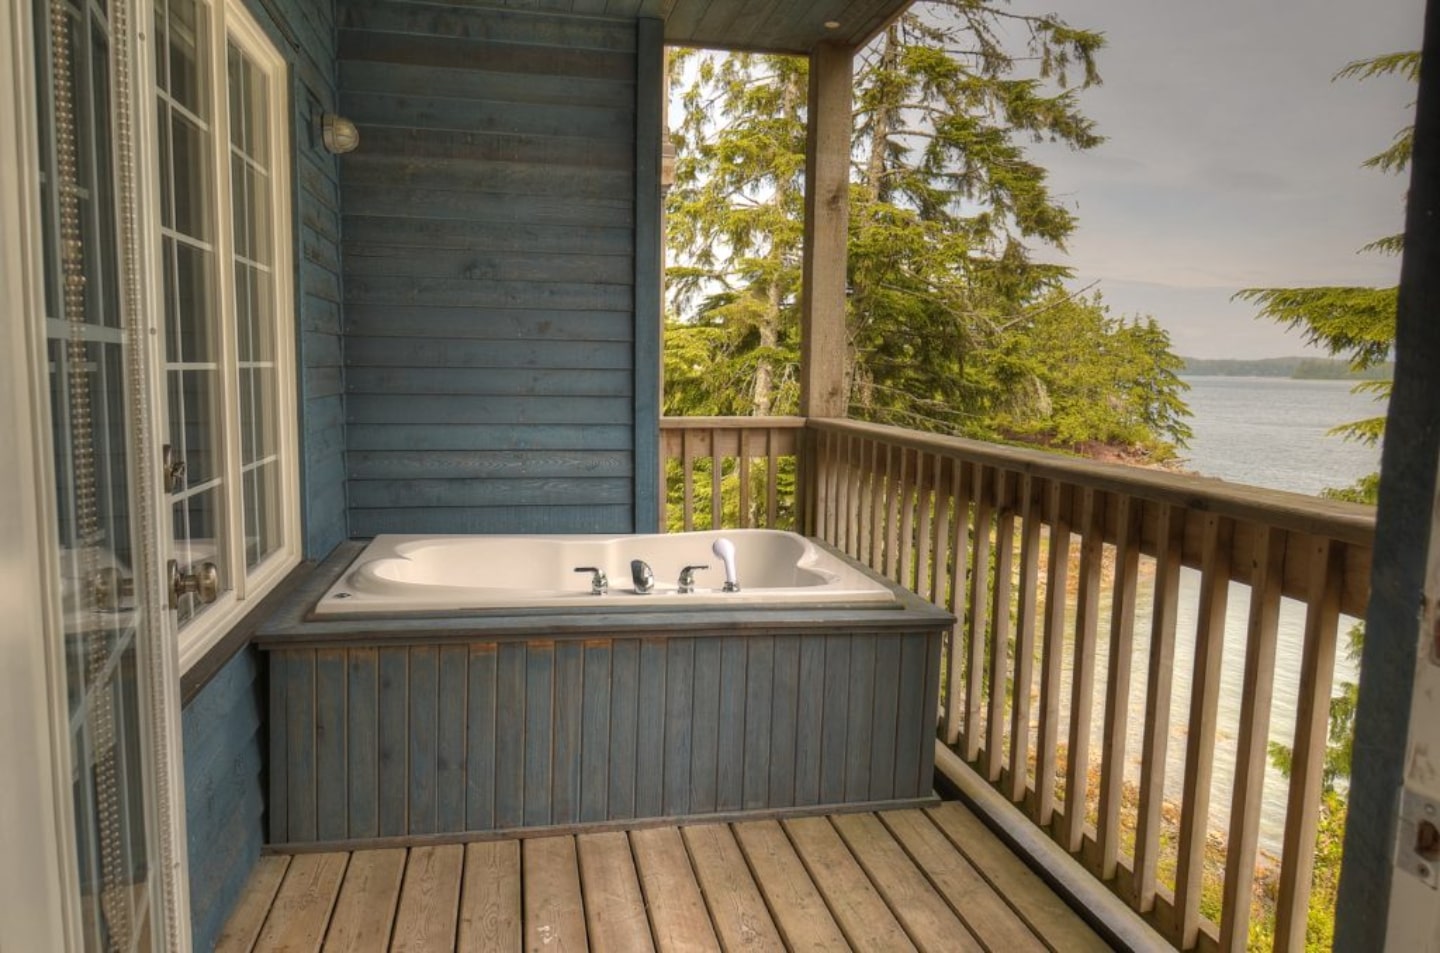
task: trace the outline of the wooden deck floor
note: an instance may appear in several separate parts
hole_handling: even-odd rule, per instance
[[[928,809],[664,827],[423,847],[264,856],[219,941],[220,951],[361,951],[538,950],[672,951],[800,949],[1054,951],[1104,950],[1109,948],[971,813],[955,802]]]

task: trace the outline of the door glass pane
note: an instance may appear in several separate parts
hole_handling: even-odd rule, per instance
[[[268,147],[268,79],[255,63],[232,41],[227,48],[227,73],[230,114],[229,132],[233,234],[234,298],[238,363],[239,417],[241,432],[242,498],[247,568],[253,567],[280,547],[277,439],[277,387],[273,261],[271,158]]]
[[[195,572],[204,563],[215,563],[224,589],[229,587],[225,513],[225,444],[222,427],[223,378],[219,329],[219,280],[215,246],[216,198],[212,175],[216,139],[210,95],[209,8],[196,0],[159,0],[156,9],[157,32],[168,50],[157,85],[165,319],[167,441],[174,459],[184,466],[171,482],[169,494],[175,547],[173,556],[182,572]],[[202,612],[205,604],[187,595],[178,607],[181,626]]]
[[[127,335],[119,299],[118,211],[110,107],[110,50],[104,4],[70,5],[64,32],[52,33],[49,4],[35,0],[40,182],[46,313],[35,317],[45,328],[57,512],[71,788],[82,934],[85,950],[153,950],[150,816],[144,798],[144,778],[153,772],[139,691],[146,666],[138,636],[147,606],[134,595],[135,548],[132,537],[129,389],[125,359]]]

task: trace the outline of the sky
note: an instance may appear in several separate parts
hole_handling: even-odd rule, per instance
[[[1085,153],[1039,143],[1031,154],[1051,172],[1051,191],[1079,217],[1065,252],[1038,255],[1073,267],[1078,287],[1094,282],[1115,314],[1152,314],[1170,333],[1174,351],[1184,356],[1250,358],[1309,354],[1299,334],[1257,317],[1254,306],[1229,300],[1240,288],[1334,284],[1389,285],[1398,281],[1399,258],[1357,251],[1365,243],[1402,230],[1405,178],[1361,168],[1362,161],[1386,147],[1400,128],[1412,121],[1413,86],[1393,78],[1330,81],[1350,60],[1419,47],[1424,0],[1014,0],[1015,10],[1056,11],[1071,25],[1104,32],[1108,42],[1097,61],[1103,84],[1080,93],[1080,104],[1108,141]]]

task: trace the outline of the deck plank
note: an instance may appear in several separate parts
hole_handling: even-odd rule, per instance
[[[788,950],[848,950],[848,945],[843,934],[777,821],[766,820],[734,824],[734,833],[774,917],[776,925]]]
[[[871,814],[837,815],[830,820],[917,947],[924,951],[982,950],[981,946],[875,816]]]
[[[472,843],[466,846],[457,946],[460,950],[519,951],[522,945],[520,842],[515,840]]]
[[[920,810],[884,812],[880,819],[972,933],[990,950],[1003,950],[1009,953],[1043,953],[1045,946],[1030,928]]]
[[[1000,896],[1004,897],[1050,949],[1058,952],[1097,953],[1111,948],[980,820],[957,802],[946,802],[925,812],[952,844],[972,862]]]
[[[582,951],[587,949],[587,936],[574,837],[568,835],[525,840],[522,850],[524,885],[524,945],[527,950],[566,951]]]
[[[231,913],[216,943],[216,953],[249,953],[262,929],[290,862],[289,855],[268,855],[260,857],[234,909]]]
[[[632,831],[629,836],[656,946],[661,953],[718,953],[720,946],[678,829],[673,826]]]
[[[622,953],[654,950],[643,898],[628,840],[623,831],[581,835],[576,838],[589,939],[592,949],[604,953],[611,951]]]
[[[384,953],[388,946],[404,873],[407,851],[402,848],[358,851],[352,854],[323,946],[324,953]]]
[[[294,856],[291,861],[254,948],[257,953],[314,953],[320,949],[350,856],[346,853],[321,853]]]
[[[454,950],[464,850],[462,844],[411,848],[396,916],[391,949],[392,953],[437,953]]]
[[[780,936],[729,826],[722,824],[705,824],[681,828],[707,906],[723,947],[728,951],[747,949],[783,949]]]
[[[862,951],[901,951],[915,949],[906,933],[828,820],[823,817],[789,818],[782,823],[807,871],[852,947]]]

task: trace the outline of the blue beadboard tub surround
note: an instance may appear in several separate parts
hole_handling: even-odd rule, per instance
[[[276,844],[340,843],[650,819],[910,802],[931,798],[941,639],[954,617],[896,586],[896,604],[881,606],[660,610],[596,607],[595,611],[513,610],[384,618],[316,619],[308,612],[363,547],[344,543],[260,632],[256,641],[269,666],[270,842]]]

